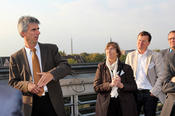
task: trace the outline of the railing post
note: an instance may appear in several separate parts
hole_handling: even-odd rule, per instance
[[[71,105],[71,112],[70,116],[74,116],[74,107],[75,106]],[[70,102],[72,103],[70,104],[74,104],[74,96],[73,95],[69,98],[71,98]]]
[[[75,115],[73,116],[78,116],[79,112],[78,105],[78,95],[74,95],[74,113]]]

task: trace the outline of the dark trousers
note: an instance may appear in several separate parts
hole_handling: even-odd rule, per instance
[[[175,102],[174,102],[170,116],[175,116]]]
[[[40,96],[42,97],[35,95],[33,95],[33,101],[32,112],[32,116],[57,116],[57,115],[53,107],[48,94],[47,92],[45,96]]]
[[[145,116],[156,116],[156,109],[158,100],[159,99],[153,96],[150,96],[151,92],[150,94],[149,90],[138,90],[137,95],[137,104],[138,116],[140,113],[143,106],[143,109]]]
[[[119,97],[117,98],[111,98],[110,101],[109,105],[108,110],[107,116],[122,116],[122,113],[120,104]]]

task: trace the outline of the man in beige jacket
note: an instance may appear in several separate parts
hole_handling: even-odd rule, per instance
[[[149,50],[148,47],[151,41],[151,35],[149,32],[143,31],[138,34],[137,43],[137,50],[134,51],[128,54],[126,60],[126,64],[128,64],[132,67],[134,74],[135,80],[137,84],[138,89],[137,96],[137,103],[138,113],[140,113],[142,106],[146,116],[155,116],[156,109],[158,98],[163,104],[165,97],[161,90],[163,81],[164,81],[163,72],[163,64],[162,59],[159,53]]]

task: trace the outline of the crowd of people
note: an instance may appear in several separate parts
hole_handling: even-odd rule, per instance
[[[146,31],[141,31],[137,37],[137,49],[127,55],[125,63],[120,61],[121,51],[117,42],[108,42],[105,48],[106,58],[104,62],[99,63],[97,68],[93,86],[96,93],[97,93],[96,108],[96,116],[139,116],[142,108],[145,116],[155,116],[157,104],[159,99],[163,105],[164,103],[160,116],[175,116],[175,51],[175,31],[170,31],[168,35],[168,40],[170,48],[163,50],[160,52],[154,52],[148,48],[151,42],[152,37],[150,33]],[[18,109],[21,115],[28,116],[37,116],[41,115],[46,116],[65,116],[64,104],[62,92],[59,81],[71,72],[71,68],[67,61],[61,58],[56,45],[52,44],[45,44],[38,41],[40,33],[39,28],[40,21],[36,18],[31,16],[21,16],[17,25],[19,34],[20,34],[24,41],[24,47],[10,56],[9,67],[9,80],[8,85],[21,91],[22,101],[22,112]]]
[[[121,52],[119,46],[116,42],[109,42],[106,46],[105,50],[106,54],[106,61],[99,64],[97,69],[96,74],[94,81],[94,89],[97,93],[96,112],[96,116],[139,116],[143,108],[144,116],[156,116],[156,108],[159,99],[163,105],[164,103],[160,116],[175,116],[175,59],[175,31],[170,31],[168,35],[168,40],[170,48],[163,50],[159,52],[154,52],[148,48],[151,42],[152,37],[150,33],[146,31],[143,31],[138,34],[137,39],[137,49],[127,55],[125,63],[121,63],[119,59]]]

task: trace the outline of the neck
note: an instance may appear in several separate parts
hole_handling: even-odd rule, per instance
[[[26,41],[25,43],[25,47],[30,48],[28,49],[32,49],[35,48],[36,44],[28,44]]]
[[[144,54],[146,50],[142,50],[138,49],[138,51],[140,54]]]
[[[173,50],[175,50],[175,46],[174,46],[170,48]]]
[[[110,64],[110,65],[114,63],[115,61],[116,63],[116,59],[108,59],[108,60]]]

